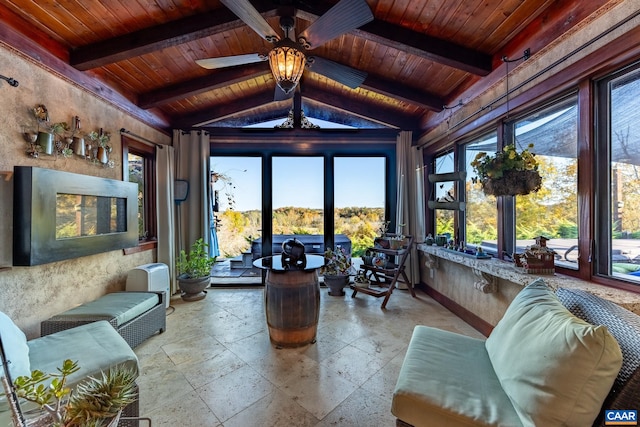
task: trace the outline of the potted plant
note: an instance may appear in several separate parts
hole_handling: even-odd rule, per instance
[[[188,254],[184,249],[182,249],[176,264],[179,286],[182,292],[181,296],[184,301],[196,301],[202,299],[207,295],[204,289],[210,285],[210,278],[211,268],[217,258],[209,256],[208,249],[208,244],[201,238],[193,243]]]
[[[324,277],[324,282],[326,286],[330,288],[329,296],[345,296],[344,287],[348,285],[350,275],[354,273],[354,268],[352,265],[350,256],[344,248],[338,245],[335,250],[327,249],[324,254],[325,263],[321,270]]]
[[[31,110],[37,124],[37,139],[36,143],[40,146],[40,148],[45,154],[52,155],[54,150],[53,143],[53,138],[54,138],[52,130],[47,107],[43,104],[39,104]]]
[[[111,153],[112,149],[111,145],[109,144],[111,135],[107,132],[104,132],[101,128],[100,131],[92,131],[87,134],[87,137],[92,141],[97,142],[98,146],[97,150],[96,159],[99,163],[105,164],[109,163],[109,154]]]
[[[115,427],[118,423],[122,410],[137,399],[137,391],[135,383],[136,376],[131,370],[120,367],[113,368],[99,377],[90,377],[85,381],[81,383],[72,391],[67,385],[67,377],[79,370],[77,362],[67,359],[62,364],[57,373],[51,374],[46,374],[38,370],[33,370],[30,376],[20,376],[15,379],[14,384],[17,396],[26,400],[37,404],[45,412],[29,425],[34,426],[44,426],[77,427],[100,426]],[[49,385],[44,385],[51,380]]]
[[[508,195],[524,195],[538,191],[541,187],[542,179],[538,170],[538,163],[535,158],[535,154],[530,151],[534,144],[529,144],[528,148],[518,152],[513,144],[506,146],[500,151],[491,156],[484,152],[479,152],[471,164],[478,176],[471,178],[474,183],[480,183],[485,194],[497,196]]]

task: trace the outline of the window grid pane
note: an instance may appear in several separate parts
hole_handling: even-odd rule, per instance
[[[468,247],[482,246],[486,253],[497,254],[497,241],[498,237],[497,224],[497,198],[492,195],[485,195],[479,183],[474,183],[473,178],[477,176],[471,164],[479,153],[495,153],[497,149],[497,132],[492,133],[473,140],[465,146],[465,160],[467,175],[466,186],[465,233],[464,239]]]
[[[436,223],[435,228],[436,235],[448,234],[452,239],[455,234],[454,225],[454,216],[455,210],[435,209],[434,214]],[[446,182],[439,182],[435,183],[435,200],[447,200],[450,198],[457,200],[456,194],[455,181],[448,181]],[[435,173],[438,174],[450,173],[455,171],[454,156],[453,151],[435,158]]]
[[[138,186],[138,233],[139,239],[145,239],[148,235],[148,231],[145,222],[145,179],[144,181],[145,173],[145,165],[144,158],[136,154],[128,153],[129,177],[129,182],[135,182]]]
[[[516,252],[521,253],[529,246],[535,243],[534,238],[541,235],[549,239],[546,245],[556,251],[556,265],[568,268],[578,269],[578,214],[577,191],[577,138],[578,120],[577,101],[574,97],[545,110],[537,112],[515,123],[516,147],[519,151],[532,145],[531,151],[536,154],[539,165],[539,170],[543,178],[542,187],[538,192],[516,197]]]
[[[609,170],[610,176],[610,221],[609,262],[612,275],[633,281],[640,281],[640,113],[637,100],[640,96],[640,71],[636,70],[610,82],[610,147],[611,157]]]

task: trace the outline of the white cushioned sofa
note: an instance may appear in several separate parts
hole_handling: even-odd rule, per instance
[[[514,299],[500,321],[486,340],[473,338],[425,326],[416,326],[398,378],[392,402],[392,412],[397,418],[397,426],[545,426],[567,426],[584,427],[603,424],[604,409],[638,409],[640,405],[640,317],[614,304],[582,291],[564,289],[552,290],[539,278],[523,289]]]

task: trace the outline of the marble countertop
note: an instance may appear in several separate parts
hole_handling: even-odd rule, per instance
[[[611,301],[635,313],[640,315],[640,294],[600,285],[573,277],[556,273],[552,275],[537,275],[524,273],[512,263],[493,258],[489,259],[480,259],[435,246],[431,246],[424,244],[418,244],[418,250],[431,255],[472,268],[499,278],[524,286],[530,283],[539,277],[545,280],[547,284],[555,288],[559,287],[585,290],[604,299]]]

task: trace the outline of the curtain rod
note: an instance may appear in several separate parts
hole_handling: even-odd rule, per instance
[[[126,134],[131,136],[148,145],[154,146],[158,148],[162,149],[165,147],[161,144],[158,144],[148,139],[141,136],[135,134],[130,131],[126,130],[125,128],[121,128],[120,131],[121,134]]]

